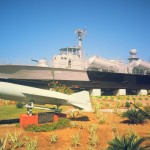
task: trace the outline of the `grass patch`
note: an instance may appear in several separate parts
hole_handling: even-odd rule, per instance
[[[25,128],[26,131],[35,132],[46,132],[55,130],[60,129],[66,128],[70,126],[70,120],[65,118],[61,118],[56,122],[54,122],[50,124],[36,125],[30,125],[26,127]]]
[[[4,106],[0,106],[0,120],[11,119],[19,118],[20,114],[25,113],[26,114],[27,113],[27,109],[25,108],[19,108],[21,109],[16,108],[16,105],[2,105]],[[45,110],[33,109],[33,113],[43,112],[47,111]]]

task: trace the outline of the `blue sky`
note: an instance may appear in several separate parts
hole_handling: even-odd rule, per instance
[[[74,32],[78,28],[87,28],[87,36],[83,40],[83,46],[85,53],[89,56],[97,55],[109,59],[121,59],[125,61],[129,56],[129,50],[134,48],[137,49],[139,57],[146,61],[150,60],[150,0],[0,0],[0,59],[36,59],[45,58],[49,60],[51,59],[53,55],[58,54],[60,48],[77,45],[78,41]]]

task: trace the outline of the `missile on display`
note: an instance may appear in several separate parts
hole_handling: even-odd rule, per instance
[[[27,103],[32,102],[35,104],[42,104],[40,105],[49,104],[53,104],[57,106],[64,105],[72,105],[76,107],[80,108],[86,111],[92,111],[92,109],[90,99],[89,92],[85,91],[78,92],[71,95],[66,94],[50,90],[41,89],[33,87],[16,84],[12,83],[4,82],[0,82],[0,98],[6,100],[10,100]]]

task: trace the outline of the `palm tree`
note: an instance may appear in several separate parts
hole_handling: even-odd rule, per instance
[[[123,137],[118,137],[116,136],[113,140],[108,142],[109,146],[107,149],[108,150],[148,150],[150,148],[150,144],[149,146],[141,147],[140,146],[145,140],[145,138],[141,137],[138,136],[133,134],[134,135],[132,135],[129,137],[121,136]]]

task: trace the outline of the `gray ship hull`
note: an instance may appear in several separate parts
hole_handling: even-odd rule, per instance
[[[106,72],[94,71],[88,70],[90,71],[85,71],[68,69],[64,69],[45,67],[31,66],[11,65],[1,65],[0,68],[0,80],[2,81],[14,83],[24,85],[46,89],[49,89],[52,82],[58,82],[65,85],[70,86],[70,87],[74,85],[82,90],[83,89],[89,90],[94,88],[101,89],[137,89],[137,90],[141,89],[145,89],[149,90],[150,88],[150,75],[135,75],[131,74],[115,73]]]

